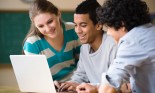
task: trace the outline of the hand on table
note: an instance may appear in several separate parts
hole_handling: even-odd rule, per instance
[[[117,93],[116,89],[108,84],[104,85],[101,85],[99,88],[99,93]]]
[[[97,86],[94,86],[90,84],[86,83],[84,83],[80,84],[78,87],[77,85],[76,91],[79,93],[98,93],[98,89]]]
[[[71,81],[64,82],[54,81],[54,83],[56,87],[58,92],[69,91],[76,91],[76,87],[80,84],[73,82],[69,82]]]

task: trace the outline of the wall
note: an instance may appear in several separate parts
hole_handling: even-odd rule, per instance
[[[8,0],[0,0],[1,4],[0,2],[0,10],[10,10],[8,11],[12,10],[16,10],[15,11],[17,10],[22,11],[20,10],[24,11],[22,10],[27,10],[29,6],[29,4],[21,2],[23,1],[21,0],[10,0],[12,1]],[[74,11],[74,10],[77,5],[78,4],[83,1],[85,0],[64,0],[66,1],[62,0],[48,0],[50,1],[60,9],[60,10],[65,11]],[[101,4],[102,4],[104,0],[96,0]]]
[[[27,10],[29,6],[29,4],[23,3],[22,0],[10,0],[12,1],[8,0],[0,0],[0,10],[13,10],[18,11],[16,10],[20,11]],[[54,3],[52,4],[55,4],[58,8],[59,6],[60,10],[65,11],[74,11],[74,10],[77,5],[78,4],[82,1],[84,0],[48,0]],[[147,5],[149,6],[150,10],[151,13],[155,12],[155,0],[143,0],[146,1]],[[96,0],[102,5],[105,0]]]

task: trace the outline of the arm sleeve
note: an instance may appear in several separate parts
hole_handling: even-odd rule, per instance
[[[144,52],[142,47],[137,42],[123,41],[123,42],[119,44],[119,47],[117,53],[116,58],[110,67],[107,73],[103,78],[102,76],[103,82],[103,84],[107,81],[114,87],[118,90],[123,82],[124,81],[129,81],[130,76],[134,75],[138,72],[136,72],[136,67],[140,67],[143,62],[148,60],[148,57],[146,53]]]
[[[112,47],[110,54],[110,59],[109,66],[113,63],[115,58],[116,58],[117,49],[117,45],[114,44]]]
[[[80,53],[80,58],[78,62],[77,68],[72,77],[71,76],[71,81],[74,82],[80,83],[84,82],[88,83],[86,82],[90,82],[89,81],[84,68],[83,63],[84,59],[83,61],[83,56],[81,54],[83,53]]]
[[[25,42],[23,48],[25,55],[29,55],[33,54],[31,55],[35,54],[39,54],[39,51],[37,47],[35,47],[35,45],[28,42]]]

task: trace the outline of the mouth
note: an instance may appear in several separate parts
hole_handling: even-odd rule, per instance
[[[85,39],[86,34],[82,35],[79,35],[79,38],[82,39],[80,40]]]
[[[49,33],[49,34],[53,34],[55,31],[55,29],[51,29]]]

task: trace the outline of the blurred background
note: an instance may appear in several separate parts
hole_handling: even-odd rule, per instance
[[[32,0],[0,0],[0,86],[18,86],[14,75],[9,57],[9,55],[14,54],[21,54],[22,48],[22,43],[25,36],[29,29],[30,24],[30,20],[28,14],[28,9],[30,4]],[[50,1],[59,8],[62,13],[62,17],[64,21],[73,21],[73,15],[75,8],[79,3],[83,1],[84,0],[48,0]],[[154,21],[155,24],[155,0],[144,0],[147,4],[149,7],[151,15],[151,17]],[[101,5],[103,4],[104,0],[97,0]]]

